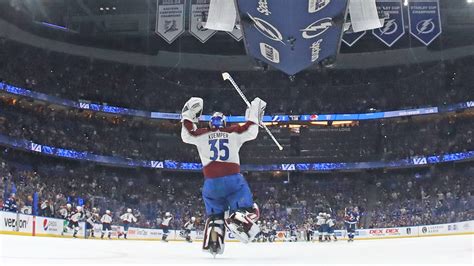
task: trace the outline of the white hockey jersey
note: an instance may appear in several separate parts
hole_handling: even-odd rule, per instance
[[[326,223],[326,216],[322,215],[321,216],[317,216],[317,222],[316,224],[320,226],[321,225],[322,225]]]
[[[83,213],[81,212],[75,212],[77,213],[73,213],[70,218],[71,221],[73,222],[77,222],[83,218]]]
[[[104,214],[101,219],[100,221],[103,223],[111,223],[112,221],[112,217],[110,215],[106,214]]]
[[[184,229],[189,230],[193,230],[194,228],[194,223],[192,221],[188,221],[183,227]]]
[[[203,167],[204,176],[207,178],[212,178],[225,176],[240,173],[240,164],[239,151],[242,145],[246,142],[255,139],[258,134],[258,125],[250,121],[241,126],[235,125],[229,127],[218,129],[201,128],[197,129],[191,121],[185,120],[182,126],[181,136],[184,143],[196,145]]]
[[[120,219],[124,222],[129,223],[133,223],[137,221],[137,219],[132,213],[128,213],[128,212],[120,216]]]
[[[170,216],[168,217],[164,217],[161,223],[162,226],[167,226],[165,227],[169,226],[170,223],[173,218],[174,217]]]

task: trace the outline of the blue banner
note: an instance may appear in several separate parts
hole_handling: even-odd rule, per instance
[[[388,46],[388,47],[392,47],[399,39],[405,35],[405,30],[403,14],[403,7],[402,0],[376,0],[377,8],[379,13],[383,13],[385,15],[385,19],[384,24],[381,28],[372,30],[372,34],[378,39]]]
[[[467,102],[444,106],[403,110],[354,114],[314,114],[292,115],[281,114],[279,115],[266,115],[262,118],[264,122],[283,122],[281,123],[298,122],[327,121],[368,120],[375,119],[433,114],[451,112],[470,108],[474,108],[474,101]],[[93,111],[124,115],[143,117],[153,119],[180,120],[182,116],[178,113],[172,113],[152,112],[105,105],[67,100],[13,86],[0,82],[0,89],[11,94],[28,97],[44,101],[49,103],[76,108],[84,109]],[[230,123],[242,123],[246,121],[245,116],[228,116],[226,120]],[[210,121],[210,115],[202,115],[200,118],[201,121]],[[42,148],[35,147],[30,149],[34,151]]]
[[[350,29],[343,34],[342,40],[347,46],[351,47],[357,43],[362,37],[366,35],[366,31],[358,32],[353,32],[351,26],[351,29]]]
[[[244,171],[305,171],[320,172],[336,170],[367,169],[386,168],[409,167],[455,161],[474,160],[474,151],[464,152],[430,156],[417,156],[405,159],[387,162],[382,161],[362,162],[306,163],[264,164],[266,165],[245,164],[240,167]],[[186,162],[182,162],[170,160],[160,161],[136,160],[126,159],[121,157],[97,155],[88,152],[71,150],[34,143],[26,140],[16,139],[0,134],[0,145],[5,146],[12,147],[16,149],[37,152],[45,155],[70,159],[88,161],[121,167],[138,167],[171,170],[194,171],[202,171],[202,163]],[[17,189],[13,186],[10,193],[15,193]]]
[[[440,13],[439,0],[409,0],[409,27],[411,35],[427,46],[433,42],[437,37],[441,35],[442,31]]]
[[[295,74],[327,58],[337,56],[342,35],[343,23],[347,8],[348,0],[339,0],[335,1],[327,0],[237,0],[238,7],[244,34],[248,54],[290,75]]]

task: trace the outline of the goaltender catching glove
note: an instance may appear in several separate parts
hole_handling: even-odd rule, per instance
[[[263,118],[265,110],[267,103],[261,99],[257,97],[251,102],[251,106],[247,108],[245,117],[247,121],[249,121],[253,122],[258,125],[259,125],[263,122]]]
[[[194,123],[198,123],[198,120],[202,113],[203,107],[203,99],[198,97],[191,97],[185,104],[182,110],[182,117],[181,122],[185,121],[183,120],[188,120]]]

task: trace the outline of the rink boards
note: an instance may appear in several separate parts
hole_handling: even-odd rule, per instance
[[[60,237],[72,237],[72,231],[66,230],[67,226],[67,221],[60,219],[20,214],[0,211],[0,234],[7,234],[33,236]],[[356,238],[360,240],[395,238],[407,238],[414,237],[474,234],[474,221],[465,221],[456,223],[403,227],[364,229],[358,229],[356,232]],[[151,229],[130,227],[128,233],[128,239],[143,240],[160,240],[164,232],[160,229]],[[167,239],[173,241],[185,241],[179,234],[180,230],[170,230]],[[118,235],[123,231],[123,226],[112,226],[112,239],[118,239]],[[286,231],[277,231],[276,240],[282,242],[287,240],[288,234]],[[202,240],[204,234],[200,231],[192,231],[191,236],[193,240]],[[79,222],[80,230],[77,237],[84,238],[86,234],[85,229],[85,222]],[[344,230],[335,230],[335,235],[342,240],[347,238],[347,232]],[[100,224],[95,225],[96,238],[100,236],[101,228]],[[228,241],[237,241],[231,233],[228,231],[226,237]],[[303,241],[304,231],[298,232],[298,239]],[[317,238],[317,231],[315,235]]]

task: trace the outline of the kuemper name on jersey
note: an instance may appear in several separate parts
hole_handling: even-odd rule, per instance
[[[209,140],[216,139],[228,138],[228,133],[222,132],[217,132],[209,134]]]

